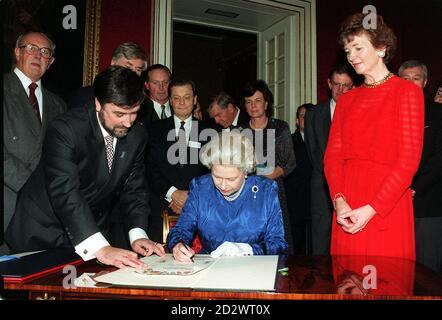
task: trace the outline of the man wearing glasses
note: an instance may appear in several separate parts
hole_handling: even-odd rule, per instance
[[[4,136],[3,140],[4,146],[4,189],[4,231],[8,225],[14,211],[17,194],[38,164],[41,154],[42,142],[48,123],[67,109],[63,100],[47,90],[42,86],[41,79],[54,61],[55,44],[45,34],[37,32],[29,32],[18,37],[15,48],[16,66],[12,72],[4,75],[3,126]],[[0,254],[8,252],[5,246],[0,246]]]
[[[340,96],[353,88],[353,82],[349,68],[345,65],[339,65],[330,71],[327,82],[331,93],[331,100],[319,104],[312,108],[308,109],[305,115],[305,141],[308,155],[312,164],[311,189],[311,207],[312,229],[312,254],[319,255],[329,254],[330,248],[331,227],[333,207],[324,173],[323,160],[336,104]]]

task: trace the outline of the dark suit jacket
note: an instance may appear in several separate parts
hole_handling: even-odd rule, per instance
[[[4,228],[6,228],[14,212],[17,194],[37,166],[40,159],[43,139],[49,122],[66,110],[66,106],[63,100],[49,91],[42,87],[43,105],[43,114],[42,125],[40,125],[30,103],[26,92],[22,84],[16,74],[12,72],[4,75],[3,92],[4,92],[3,107],[3,129],[4,157],[3,161],[4,186],[3,190],[4,194]]]
[[[305,224],[310,218],[310,182],[312,170],[310,159],[308,158],[306,146],[299,131],[292,134],[292,138],[296,161],[296,167],[289,175],[284,178],[285,187],[287,196],[287,203],[290,216],[290,220],[292,225],[292,230],[294,230],[293,226],[297,226]]]
[[[89,104],[90,101],[94,101],[94,95],[93,86],[84,86],[86,87],[81,87],[74,91],[68,103],[68,109],[83,107],[88,104]]]
[[[162,210],[168,210],[172,215],[173,213],[168,207],[169,203],[165,199],[166,194],[172,185],[181,190],[189,190],[189,185],[191,180],[208,172],[208,171],[200,162],[198,157],[200,148],[195,148],[190,146],[191,142],[186,146],[187,156],[187,164],[180,165],[179,163],[171,164],[168,158],[168,151],[177,146],[175,140],[169,141],[167,138],[170,131],[172,131],[171,135],[175,138],[175,131],[174,116],[166,119],[153,122],[150,127],[149,134],[148,166],[149,170],[149,182],[152,193],[152,229],[149,235],[156,241],[160,241],[160,232],[162,227],[161,214]],[[202,146],[207,142],[198,139],[201,131],[209,127],[202,122],[193,118],[192,131],[190,137],[190,141],[194,141]],[[193,156],[197,163],[190,163],[190,157]],[[198,124],[198,131],[196,132],[196,124]]]
[[[20,192],[15,213],[6,233],[7,242],[15,252],[73,246],[77,245],[96,232],[102,232],[106,237],[109,221],[109,213],[118,194],[122,210],[126,217],[125,221],[128,230],[137,227],[147,230],[148,212],[144,157],[146,138],[145,130],[138,123],[133,126],[126,137],[117,140],[112,171],[108,171],[104,139],[98,123],[95,108],[89,107],[71,110],[50,124],[43,146],[42,158],[38,167]]]
[[[413,178],[412,187],[416,192],[414,200],[414,210],[416,218],[431,217],[442,217],[442,109],[440,105],[430,101],[425,101],[425,114],[424,141],[421,161],[418,170]]]
[[[333,207],[329,192],[328,185],[325,177],[323,161],[328,139],[331,124],[330,101],[308,109],[305,116],[305,141],[307,148],[307,153],[310,159],[312,165],[311,186],[311,206],[312,228],[312,236],[313,254],[328,254],[330,245],[331,227]]]
[[[157,113],[154,108],[154,104],[152,100],[148,98],[145,98],[140,107],[140,109],[137,116],[137,122],[141,122],[148,131],[152,122],[160,120]],[[171,108],[170,108],[172,116],[173,114],[173,109]]]

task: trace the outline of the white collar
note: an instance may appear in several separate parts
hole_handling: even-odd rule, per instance
[[[33,82],[30,78],[25,75],[20,69],[16,67],[14,70],[14,72],[18,77],[20,81],[25,89],[26,90],[28,90],[29,85]],[[35,82],[38,86],[36,90],[42,89],[41,88],[41,79],[39,79],[39,80]]]

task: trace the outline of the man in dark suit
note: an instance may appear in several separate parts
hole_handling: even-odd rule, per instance
[[[246,111],[242,111],[237,107],[235,105],[233,98],[225,92],[222,92],[212,98],[207,111],[210,117],[215,121],[218,126],[216,129],[219,131],[224,130],[230,130],[238,127],[243,124],[248,122],[250,118]]]
[[[147,57],[143,49],[137,44],[133,42],[126,42],[121,44],[113,51],[110,65],[122,66],[130,69],[135,72],[140,76],[142,72],[146,70],[147,66]],[[90,102],[94,100],[94,94],[92,85],[78,88],[72,95],[68,103],[68,109],[79,107],[82,107]]]
[[[147,66],[147,56],[142,48],[137,44],[133,42],[126,42],[121,44],[113,51],[110,65],[120,66],[125,67],[133,71],[140,76],[142,72],[146,70]],[[114,207],[111,216],[111,232],[109,236],[109,240],[112,245],[122,248],[130,249],[130,244],[123,223],[124,216],[122,217],[119,203],[117,202]],[[94,99],[93,86],[85,86],[76,90],[72,96],[68,104],[68,109],[90,106]]]
[[[431,100],[425,100],[425,107],[424,142],[419,168],[414,177],[412,184],[415,221],[416,260],[437,272],[442,272],[442,108]],[[416,84],[423,90],[427,82],[428,76],[428,70],[424,63],[416,60],[408,60],[401,65],[398,72],[399,76]]]
[[[43,138],[49,122],[66,110],[66,105],[60,98],[44,88],[41,82],[42,77],[54,61],[54,56],[55,45],[44,33],[30,32],[19,37],[16,43],[15,54],[17,63],[14,71],[4,75],[3,89],[4,94],[3,107],[4,178],[3,182],[4,204],[4,219],[2,232],[6,229],[14,212],[17,194],[37,166],[40,158]],[[6,246],[0,246],[0,254],[8,252]]]
[[[75,108],[52,122],[49,126],[44,140],[42,156],[39,165],[20,192],[15,213],[6,232],[6,240],[14,252],[40,250],[61,247],[74,247],[76,252],[85,260],[96,258],[102,263],[119,267],[130,266],[139,268],[143,265],[137,258],[136,253],[110,246],[106,239],[109,229],[109,215],[116,198],[119,197],[131,243],[132,249],[139,254],[148,255],[154,252],[160,255],[164,254],[163,248],[152,241],[146,235],[149,207],[147,202],[144,158],[146,139],[145,129],[138,124],[134,124],[139,105],[144,97],[142,79],[132,71],[124,67],[112,66],[98,75],[94,82],[95,101],[89,108]]]
[[[150,127],[149,134],[150,138],[149,142],[148,163],[150,174],[150,182],[152,193],[152,214],[150,234],[155,241],[162,241],[162,211],[167,210],[169,214],[179,214],[187,199],[190,180],[207,172],[199,160],[199,151],[208,138],[200,137],[200,133],[208,127],[203,123],[192,117],[193,108],[197,98],[195,91],[195,84],[191,81],[172,81],[169,87],[169,93],[174,115],[169,118],[153,122]],[[212,135],[217,133],[214,129]]]
[[[340,96],[353,88],[353,82],[350,71],[347,65],[339,65],[330,72],[328,79],[328,85],[332,96],[331,100],[320,104],[308,110],[305,117],[305,140],[308,154],[312,164],[313,169],[311,179],[311,206],[312,228],[312,253],[318,255],[329,254],[330,250],[331,227],[333,207],[324,173],[323,160],[336,104]]]
[[[172,117],[173,111],[170,106],[169,99],[168,89],[171,78],[171,72],[168,67],[160,64],[153,64],[147,70],[147,78],[145,83],[145,87],[148,93],[148,99],[145,99],[141,105],[137,120],[142,123],[148,131],[152,122],[162,119]]]
[[[311,225],[310,202],[310,181],[312,169],[310,159],[308,158],[306,146],[304,140],[304,120],[307,109],[314,106],[311,104],[305,104],[298,107],[296,114],[296,123],[297,129],[292,135],[292,139],[296,161],[296,167],[289,175],[284,178],[285,187],[287,198],[287,205],[290,217],[290,221],[293,238],[293,247],[294,254],[308,255],[311,251]]]

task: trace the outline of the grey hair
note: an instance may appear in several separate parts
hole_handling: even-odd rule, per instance
[[[250,173],[255,171],[256,161],[253,145],[249,138],[241,134],[238,130],[234,130],[230,132],[224,131],[213,137],[211,141],[204,146],[201,151],[200,157],[201,163],[210,169],[217,164],[222,165],[235,166],[245,173]]]
[[[143,61],[144,61],[143,71],[147,69],[147,57],[143,49],[137,44],[133,42],[126,42],[121,44],[113,51],[112,56],[112,60],[116,60],[122,57],[123,57],[129,60],[139,59]]]
[[[425,64],[422,62],[418,60],[408,60],[401,64],[398,71],[398,75],[401,76],[402,72],[406,69],[417,67],[421,67],[422,71],[423,71],[424,77],[426,80],[428,77],[428,70]]]
[[[225,92],[220,92],[215,96],[210,99],[211,100],[209,104],[209,106],[207,110],[209,112],[215,104],[220,105],[218,106],[222,109],[226,109],[230,103],[231,104],[234,105],[234,101],[232,97],[228,94]]]
[[[43,36],[48,39],[49,44],[53,54],[55,53],[55,51],[56,45],[48,35],[42,32],[32,31],[28,32],[27,32],[18,36],[15,47],[18,48],[22,45],[23,38],[31,34],[39,34]]]

